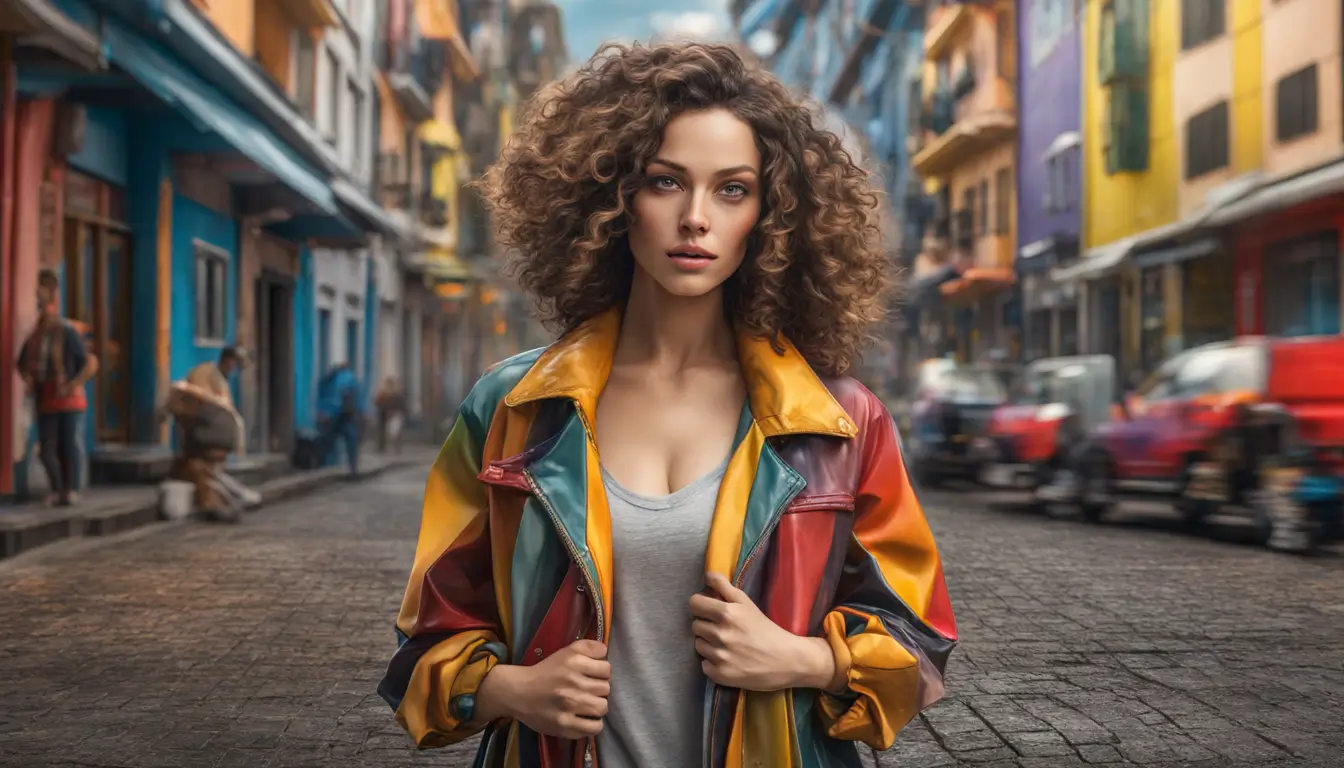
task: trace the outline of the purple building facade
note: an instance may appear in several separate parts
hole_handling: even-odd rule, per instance
[[[1024,359],[1078,353],[1076,296],[1067,287],[1050,284],[1049,269],[1077,258],[1081,216],[1082,166],[1081,145],[1083,8],[1079,0],[1022,0],[1018,17],[1019,68],[1018,247],[1017,269],[1022,290]]]

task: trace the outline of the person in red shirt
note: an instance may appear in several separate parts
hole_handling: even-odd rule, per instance
[[[29,394],[35,397],[38,417],[41,462],[49,478],[50,492],[45,500],[48,505],[71,505],[79,502],[75,484],[75,468],[79,465],[81,449],[78,438],[81,418],[87,407],[84,385],[97,371],[97,359],[87,351],[83,333],[75,323],[61,316],[58,307],[60,281],[53,270],[43,270],[39,275],[37,296],[40,312],[38,323],[21,348],[18,367]]]

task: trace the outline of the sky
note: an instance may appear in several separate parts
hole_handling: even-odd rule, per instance
[[[655,35],[673,37],[693,37],[697,39],[726,39],[732,35],[731,20],[727,12],[728,0],[680,0],[674,3],[663,0],[554,0],[562,11],[567,47],[574,64],[585,61],[604,41],[614,40],[622,42],[647,41]]]

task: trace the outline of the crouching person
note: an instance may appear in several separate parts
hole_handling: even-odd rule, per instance
[[[205,520],[236,523],[244,506],[255,501],[254,494],[232,480],[222,470],[227,456],[237,448],[241,434],[236,413],[207,390],[185,382],[173,384],[165,409],[178,425],[178,445],[169,474],[170,479],[191,483],[195,488],[195,509]]]

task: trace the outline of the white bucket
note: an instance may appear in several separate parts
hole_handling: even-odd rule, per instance
[[[169,520],[179,520],[184,519],[192,513],[194,506],[195,485],[191,483],[172,480],[164,480],[160,485],[160,510],[163,517]]]

